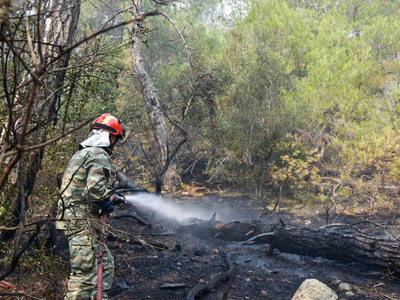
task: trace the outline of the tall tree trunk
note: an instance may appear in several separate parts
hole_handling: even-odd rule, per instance
[[[172,147],[168,130],[163,111],[158,97],[150,76],[147,72],[141,52],[141,40],[138,34],[140,27],[141,20],[134,22],[128,26],[128,31],[132,42],[131,45],[131,54],[133,63],[133,67],[136,74],[141,91],[146,107],[154,138],[158,153],[157,158],[158,170],[161,170],[165,164],[171,148]],[[164,175],[164,185],[171,189],[181,185],[181,179],[179,175],[175,164],[171,163]],[[135,10],[134,8],[133,18],[136,18],[142,14],[142,0],[134,0]]]
[[[44,6],[44,15],[40,16],[42,28],[40,39],[43,44],[35,49],[43,56],[44,64],[61,53],[63,49],[67,49],[73,45],[74,38],[80,14],[80,6],[81,0],[47,0]],[[32,118],[35,116],[37,125],[46,120],[54,120],[54,125],[56,125],[57,117],[57,103],[59,103],[62,92],[66,70],[56,72],[51,76],[46,77],[43,94],[38,97],[41,101],[36,101]],[[25,195],[30,196],[33,192],[37,176],[40,169],[42,160],[44,155],[45,147],[41,147],[30,154],[29,161],[25,183]],[[57,69],[66,68],[69,62],[71,53],[66,53],[52,69]],[[44,142],[47,138],[47,133],[44,126],[33,133],[32,138]],[[18,223],[19,217],[20,205],[21,201],[17,201],[14,212],[14,218],[16,223]],[[15,231],[8,231],[4,237],[5,240],[11,239],[14,235]],[[50,232],[54,232],[54,225],[50,224]]]
[[[73,44],[80,14],[80,6],[81,0],[48,0],[45,7],[45,11],[50,11],[45,16],[43,30],[43,42],[53,45],[51,46],[45,46],[44,53],[45,60],[49,60],[60,54],[62,50],[71,47]],[[55,76],[48,76],[48,87],[50,87],[50,92],[54,93],[48,109],[48,117],[51,118],[56,116],[59,108],[57,105],[60,101],[66,70],[55,72]],[[59,60],[55,68],[59,69],[67,67],[69,63],[71,52],[69,52]],[[57,122],[57,117],[54,121],[55,125]]]
[[[42,41],[47,45],[42,47],[42,53],[45,63],[60,54],[62,50],[71,47],[73,44],[74,38],[78,23],[80,12],[80,0],[48,0],[45,4],[44,11],[46,11],[42,25]],[[57,122],[57,105],[60,101],[66,70],[63,71],[55,72],[53,76],[47,76],[45,84],[45,89],[43,101],[37,103],[36,109],[43,111],[42,118],[49,120],[54,119],[55,126]],[[40,168],[44,153],[45,148],[43,147],[35,151],[31,154],[29,167],[27,175],[26,190],[28,196],[32,194],[37,174]],[[69,62],[71,53],[69,52],[60,59],[53,69],[59,69],[66,68]],[[43,142],[46,138],[46,130],[37,130],[35,138],[39,139]],[[37,115],[42,115],[37,111]]]

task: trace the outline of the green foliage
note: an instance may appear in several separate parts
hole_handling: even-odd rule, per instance
[[[0,267],[3,268],[7,267],[8,265],[11,261],[13,248],[13,242],[11,239],[10,241],[4,242],[2,242],[0,250],[0,255],[1,253],[0,260]]]
[[[397,2],[373,1],[344,1],[340,3],[333,1],[251,1],[248,15],[232,29],[213,39],[217,47],[207,47],[212,39],[196,52],[211,73],[217,85],[214,89],[217,111],[210,130],[203,128],[199,133],[205,150],[207,144],[214,148],[215,169],[220,169],[219,160],[227,173],[219,173],[222,177],[233,171],[236,175],[236,180],[246,185],[279,187],[283,181],[290,181],[298,189],[319,191],[322,200],[332,193],[335,184],[315,189],[319,179],[328,170],[334,169],[339,173],[342,184],[358,182],[362,174],[372,172],[375,182],[397,181],[397,133],[399,121],[399,67],[398,58],[399,40],[394,38],[399,31],[399,23],[397,19],[400,7]],[[312,166],[316,181],[309,186],[303,186],[304,177]],[[204,36],[211,37],[218,29],[206,27],[196,38],[203,41]],[[346,197],[354,196],[358,192],[351,193],[343,186],[334,191]],[[294,143],[302,149],[285,147],[286,143]],[[367,191],[369,186],[365,182],[358,187]],[[297,151],[303,154],[304,159],[299,159]]]
[[[68,270],[65,264],[60,256],[55,256],[48,251],[44,245],[38,249],[34,248],[31,252],[27,253],[19,267],[20,276],[25,277],[25,279],[29,279],[33,282],[37,282],[39,278],[43,279],[47,281],[54,281],[56,276],[60,281],[68,274]]]
[[[313,187],[320,183],[320,179],[319,170],[316,164],[319,160],[320,157],[318,149],[308,150],[303,143],[299,142],[294,136],[288,134],[285,139],[276,144],[275,148],[277,153],[279,153],[279,157],[273,164],[270,171],[272,184],[284,188],[285,186],[289,188],[294,189],[298,192],[304,190],[307,192],[311,191]]]
[[[295,91],[297,81],[302,72],[296,63],[294,50],[290,51],[288,45],[296,43],[290,39],[287,44],[282,39],[286,34],[294,37],[292,32],[304,32],[303,23],[298,19],[293,29],[288,25],[293,22],[290,9],[283,3],[271,1],[254,5],[248,16],[233,29],[227,36],[226,46],[211,59],[214,73],[220,80],[220,88],[217,96],[218,112],[218,117],[220,129],[218,137],[226,151],[234,155],[236,161],[233,165],[244,178],[250,178],[250,182],[245,179],[246,184],[259,185],[263,177],[265,180],[278,141],[288,133],[296,129],[306,118],[308,110],[307,105],[292,97]],[[263,186],[268,182],[261,182]]]

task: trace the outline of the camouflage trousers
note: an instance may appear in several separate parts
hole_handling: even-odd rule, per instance
[[[93,231],[85,230],[68,237],[70,250],[70,258],[71,272],[68,284],[68,291],[65,300],[95,300],[97,295],[97,281],[99,245],[99,231]],[[111,289],[114,273],[114,260],[107,246],[104,243],[103,266],[103,299],[108,299],[107,292]]]

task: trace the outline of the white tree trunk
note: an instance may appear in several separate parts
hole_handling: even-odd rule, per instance
[[[36,59],[43,65],[73,45],[74,38],[80,13],[80,6],[81,0],[49,0],[44,3],[44,7],[41,10],[39,16],[41,23],[41,32],[36,37],[40,44],[36,44]],[[56,115],[56,105],[61,95],[61,89],[63,85],[66,71],[60,71],[44,78],[43,82],[44,87],[38,91],[34,104],[30,118],[30,122],[38,124],[46,120],[53,119]],[[42,147],[29,153],[29,161],[26,172],[26,178],[24,184],[23,193],[24,197],[17,196],[14,202],[14,224],[18,224],[20,216],[21,204],[25,202],[25,196],[31,196],[35,185],[37,175],[40,169],[44,153],[45,147]],[[45,69],[48,71],[67,67],[70,59],[70,53],[66,53],[55,65]],[[30,138],[36,142],[41,141],[45,141],[47,137],[45,126],[33,132]],[[13,238],[14,231],[9,231],[4,238],[5,240]],[[55,238],[55,227],[50,224],[50,229],[53,233],[51,238]]]
[[[43,44],[41,48],[37,47],[37,50],[42,52],[44,63],[46,63],[61,53],[63,49],[67,49],[73,45],[80,13],[80,6],[81,0],[48,0],[44,6],[44,14],[42,26],[42,33],[41,40]],[[44,94],[39,96],[40,101],[35,102],[35,111],[32,115],[39,120],[50,119],[56,117],[56,106],[61,96],[66,70],[65,70],[46,77],[44,90]],[[33,151],[30,155],[26,184],[26,191],[28,196],[32,193],[35,183],[37,174],[40,168],[44,153],[44,147]],[[67,53],[53,66],[48,69],[55,69],[64,68],[68,66],[71,53]],[[36,139],[43,141],[46,139],[46,131],[42,129],[36,131],[33,136]],[[54,118],[55,125],[58,118]]]
[[[43,47],[43,53],[45,61],[46,62],[59,55],[64,50],[72,46],[73,44],[80,14],[80,6],[81,0],[48,0],[45,4],[44,10],[49,12],[45,14],[43,25],[43,42],[51,45],[47,45]],[[47,112],[51,118],[56,114],[56,106],[60,99],[62,92],[62,88],[64,81],[66,70],[57,72],[54,76],[48,76],[46,89],[51,93],[47,95],[50,99]],[[53,68],[59,69],[67,67],[70,59],[71,53],[69,52],[63,56]]]

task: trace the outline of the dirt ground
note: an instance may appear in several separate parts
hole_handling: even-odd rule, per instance
[[[116,268],[113,287],[109,295],[112,300],[136,299],[173,300],[186,299],[189,292],[197,283],[209,281],[214,275],[227,271],[227,266],[217,249],[221,249],[230,255],[238,273],[228,296],[230,300],[257,299],[285,300],[291,298],[304,280],[310,278],[315,278],[326,284],[336,292],[341,300],[376,299],[400,299],[400,288],[399,279],[392,278],[389,274],[381,274],[360,265],[352,264],[345,264],[320,258],[315,258],[276,252],[272,257],[266,255],[268,245],[253,245],[245,246],[238,242],[227,242],[219,240],[203,240],[189,233],[178,234],[175,230],[179,224],[163,218],[145,209],[125,204],[124,210],[117,209],[116,215],[124,213],[134,213],[151,223],[151,227],[140,225],[135,219],[109,219],[112,234],[107,234],[107,244],[114,255]],[[167,200],[175,203],[185,211],[193,211],[202,215],[202,219],[209,219],[216,211],[218,220],[228,222],[238,219],[255,219],[263,210],[266,205],[274,205],[236,192],[206,193],[199,189],[192,193]],[[40,299],[62,299],[66,286],[66,280],[56,276],[49,278],[26,279],[17,272],[8,280],[21,290]],[[281,219],[287,224],[305,225],[317,227],[325,224],[325,216],[322,208],[282,203],[280,210],[274,217],[273,222]],[[224,283],[200,298],[207,300],[220,299],[228,284]],[[400,217],[392,214],[385,215],[384,211],[375,215],[375,221],[394,221]],[[341,282],[349,283],[355,296],[347,296],[337,288]],[[60,251],[64,262],[68,264],[68,246],[64,238]],[[181,287],[173,289],[161,287],[167,283],[178,283]],[[139,239],[155,246],[145,246],[136,244],[134,239]],[[346,216],[348,222],[360,220],[360,216]],[[343,222],[343,218],[338,217],[335,222]]]
[[[169,248],[165,250],[155,247],[145,247],[128,242],[108,241],[108,245],[114,254],[116,269],[114,284],[110,295],[110,299],[185,299],[189,291],[199,282],[207,282],[216,274],[226,271],[227,267],[217,248],[231,254],[233,263],[239,272],[229,293],[228,299],[290,299],[303,281],[308,278],[318,279],[337,292],[339,299],[400,299],[400,286],[398,281],[385,274],[380,274],[359,265],[351,264],[346,265],[321,258],[314,258],[282,253],[277,253],[271,257],[266,256],[266,245],[256,245],[244,246],[237,242],[227,242],[216,240],[209,241],[200,239],[188,233],[163,236],[157,236],[148,234],[173,233],[175,224],[164,223],[147,211],[134,211],[147,220],[152,220],[153,228],[145,228],[132,219],[112,220],[111,224],[114,228],[124,231],[150,243],[164,244]],[[180,206],[209,212],[210,218],[213,212],[217,212],[217,219],[224,221],[257,217],[265,203],[245,196],[214,195],[210,196],[178,198],[174,199]],[[324,222],[324,215],[318,211],[309,210],[300,217],[284,209],[275,218],[280,218],[287,223],[316,226]],[[226,283],[207,294],[203,295],[202,299],[221,299]],[[347,296],[337,288],[340,282],[349,283],[355,296]],[[182,283],[184,287],[173,289],[164,289],[160,287],[166,283]]]

